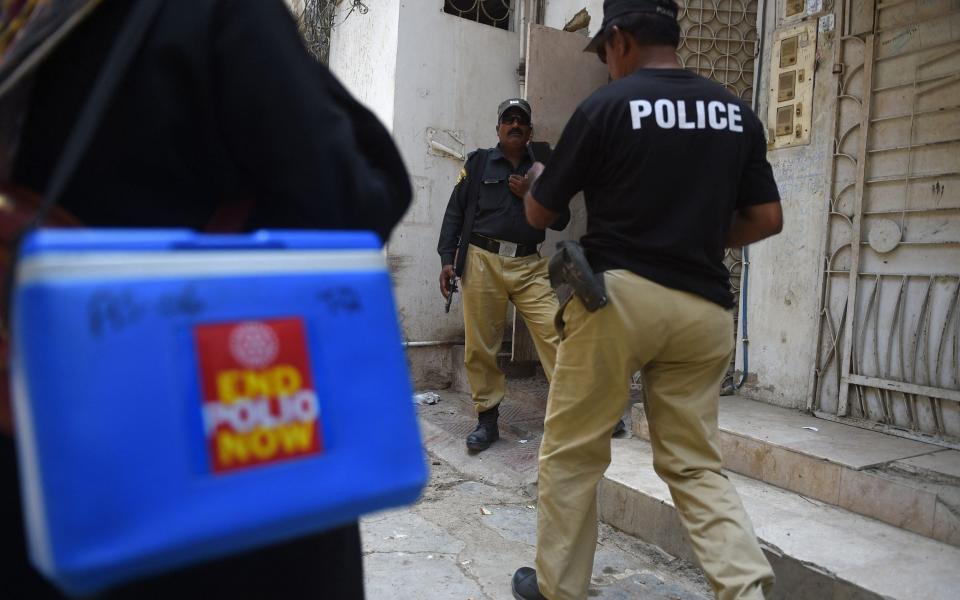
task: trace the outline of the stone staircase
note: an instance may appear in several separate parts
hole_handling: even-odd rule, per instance
[[[960,452],[820,419],[802,413],[733,396],[721,398],[720,420],[721,440],[728,477],[735,483],[764,549],[778,576],[774,598],[795,600],[958,599],[960,591]],[[666,487],[653,471],[646,416],[637,394],[628,420],[632,436],[612,441],[612,461],[599,488],[599,516],[604,522],[691,563],[697,564]],[[488,450],[505,456],[481,455],[483,462],[467,457],[461,439],[475,421],[466,398],[456,417],[462,421],[456,430],[421,421],[443,456],[465,469],[482,469],[491,480],[505,479],[524,485],[535,495],[536,449],[541,435],[546,389],[541,373],[518,380],[508,372],[508,391],[503,416],[505,442]],[[470,392],[463,370],[462,347],[453,349],[451,361],[455,368],[449,393]]]
[[[722,448],[727,469],[814,499],[956,546],[960,546],[960,452],[811,417],[802,413],[736,397],[726,397],[721,400],[720,420]],[[642,404],[633,406],[635,435],[648,440],[646,420]]]
[[[777,599],[960,598],[960,452],[818,419],[793,411],[737,397],[721,398],[720,422],[725,468],[740,493],[758,536],[778,575]],[[601,483],[599,510],[602,520],[682,558],[695,560],[666,487],[653,472],[647,425],[642,403],[633,406],[633,439],[614,440],[612,462]]]

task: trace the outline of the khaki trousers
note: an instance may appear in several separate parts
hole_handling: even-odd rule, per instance
[[[610,436],[628,398],[630,374],[643,370],[655,471],[666,483],[701,564],[719,600],[760,599],[771,589],[774,577],[734,487],[721,472],[718,426],[719,388],[733,351],[732,315],[721,307],[695,295],[663,287],[627,271],[617,270],[604,274],[610,305],[590,314],[575,297],[564,310],[566,323],[548,400],[544,437],[540,452],[537,550],[536,567],[541,593],[551,600],[584,600],[587,596],[597,538],[597,485],[610,460]]]
[[[546,259],[536,254],[515,258],[503,257],[470,244],[468,248],[465,272],[461,282],[465,332],[465,366],[475,408],[481,413],[501,403],[505,393],[505,377],[496,364],[496,357],[501,347],[506,323],[507,302],[511,301],[525,321],[531,333],[541,363],[549,381],[552,375],[556,357],[558,338],[553,321],[558,306],[556,296],[549,284]]]

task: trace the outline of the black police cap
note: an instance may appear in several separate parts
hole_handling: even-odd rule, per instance
[[[515,108],[519,109],[525,113],[528,119],[532,119],[532,113],[530,105],[527,101],[521,98],[511,98],[501,102],[498,108],[497,118],[499,122],[505,112],[510,109]]]
[[[677,4],[672,0],[604,0],[603,7],[604,18],[600,29],[585,48],[584,52],[596,52],[602,43],[603,35],[613,20],[625,15],[635,13],[648,13],[661,16],[676,21],[678,14]]]

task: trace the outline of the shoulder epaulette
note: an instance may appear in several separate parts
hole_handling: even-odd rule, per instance
[[[456,183],[457,184],[461,183],[466,177],[468,173],[466,169],[466,166],[477,153],[479,149],[469,152],[463,166],[460,170],[457,178]]]

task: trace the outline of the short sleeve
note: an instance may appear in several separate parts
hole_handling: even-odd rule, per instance
[[[772,168],[767,159],[767,148],[763,128],[758,119],[754,116],[754,123],[751,149],[740,182],[736,207],[740,208],[773,202],[779,202],[781,198],[773,175]]]
[[[546,165],[543,174],[537,181],[531,191],[532,196],[547,209],[554,212],[562,212],[568,205],[572,197],[581,190],[591,179],[595,172],[601,148],[599,133],[592,125],[582,110],[578,108],[571,117],[564,129],[554,151]]]

